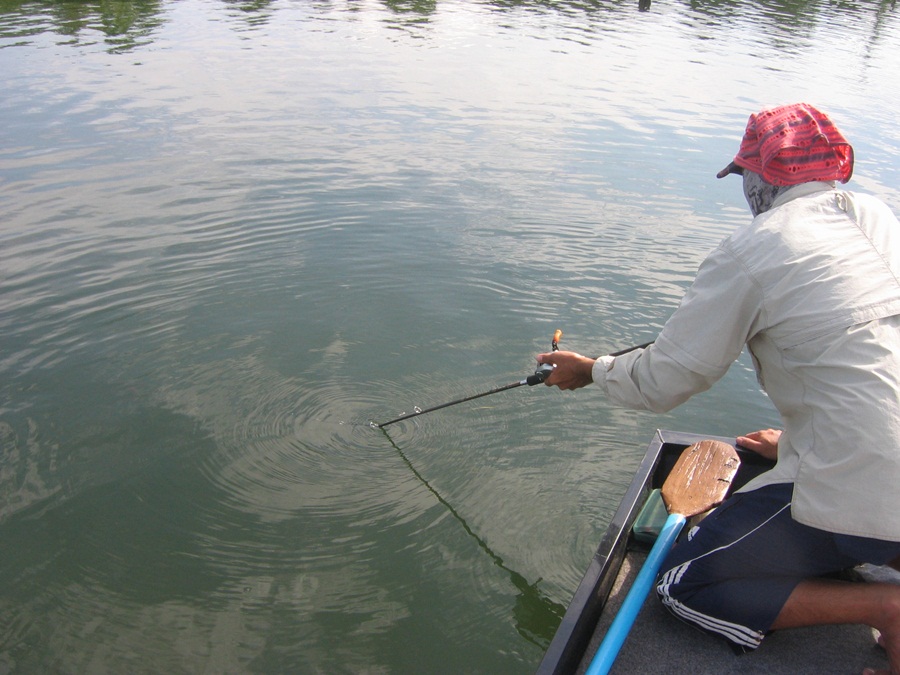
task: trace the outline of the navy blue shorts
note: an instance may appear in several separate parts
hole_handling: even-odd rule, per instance
[[[789,515],[793,484],[778,484],[734,495],[693,528],[686,539],[675,546],[663,563],[657,585],[657,592],[665,606],[677,617],[706,631],[725,638],[743,650],[755,649],[769,630],[794,588],[803,580],[844,570],[865,562],[882,566],[900,556],[900,543],[835,534],[795,522]]]

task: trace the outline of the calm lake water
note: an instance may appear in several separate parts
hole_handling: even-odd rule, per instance
[[[0,672],[58,673],[528,673],[536,666],[655,428],[731,436],[778,423],[744,357],[714,389],[665,416],[614,409],[597,392],[520,388],[378,430],[368,424],[522,379],[560,327],[563,347],[597,355],[654,338],[708,251],[748,215],[738,181],[713,177],[735,152],[747,115],[766,104],[807,100],[828,111],[857,148],[854,188],[877,194],[900,212],[900,12],[892,2],[661,2],[639,12],[638,2],[321,2],[194,0],[151,2],[4,2],[0,7]]]

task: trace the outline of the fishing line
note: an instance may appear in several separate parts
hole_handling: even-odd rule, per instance
[[[541,578],[531,584],[519,573],[509,568],[478,534],[474,532],[465,520],[456,510],[427,480],[415,467],[406,455],[390,436],[385,427],[400,421],[469,401],[525,385],[531,386],[544,382],[554,368],[548,364],[541,364],[534,374],[516,382],[426,409],[416,408],[413,412],[382,423],[369,422],[369,426],[381,431],[387,440],[416,478],[454,518],[464,530],[490,558],[494,565],[508,574],[513,585],[519,592],[514,610],[517,630],[526,640],[542,648],[546,648],[550,636],[563,618],[566,608],[543,595],[538,588]],[[620,356],[629,352],[649,346],[653,342],[649,342],[612,353],[611,356]],[[562,336],[562,330],[556,330],[551,343],[552,351],[558,351],[558,343]]]
[[[490,558],[494,565],[508,574],[513,585],[519,591],[514,612],[517,630],[526,640],[542,648],[546,648],[554,630],[562,619],[566,609],[564,605],[557,603],[543,595],[538,586],[543,578],[539,578],[533,584],[529,584],[524,576],[508,567],[500,556],[494,552],[482,538],[474,532],[465,520],[454,508],[427,480],[415,467],[383,427],[377,427],[382,433],[416,478],[460,524],[464,530]]]

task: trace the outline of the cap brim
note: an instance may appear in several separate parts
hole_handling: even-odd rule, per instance
[[[743,175],[744,169],[732,161],[724,168],[717,173],[716,177],[720,179],[725,177],[730,174],[734,174]]]

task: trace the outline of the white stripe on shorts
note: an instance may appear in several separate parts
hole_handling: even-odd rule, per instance
[[[731,547],[771,521],[785,510],[791,507],[787,504],[774,514],[745,534],[728,544],[706,552],[671,569],[664,573],[657,585],[657,591],[664,605],[678,617],[707,631],[719,634],[734,643],[753,650],[758,647],[765,635],[763,632],[738,624],[704,614],[693,610],[671,596],[669,590],[672,585],[677,585],[688,570],[691,562]]]
[[[707,631],[721,635],[730,641],[748,649],[754,649],[758,647],[764,637],[764,633],[748,627],[704,614],[691,609],[668,594],[668,589],[672,582],[672,577],[680,577],[689,566],[689,561],[671,570],[661,579],[657,589],[663,603],[676,616]]]

